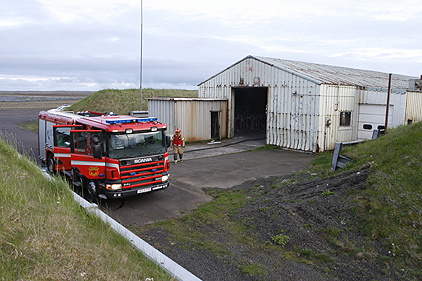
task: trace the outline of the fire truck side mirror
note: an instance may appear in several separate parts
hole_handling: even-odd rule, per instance
[[[93,154],[94,158],[102,159],[102,144],[99,138],[97,137],[93,137],[92,142],[93,140]]]
[[[166,135],[166,144],[167,148],[169,148],[171,143],[171,136],[170,135]]]

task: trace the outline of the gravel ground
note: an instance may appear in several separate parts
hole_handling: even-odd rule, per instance
[[[248,229],[247,236],[253,239],[254,243],[243,243],[238,239],[232,239],[231,234],[219,225],[207,224],[197,225],[198,230],[207,238],[224,247],[223,251],[201,247],[188,241],[181,241],[159,224],[141,233],[142,238],[203,280],[354,280],[401,280],[400,276],[381,259],[389,256],[388,250],[376,242],[368,241],[359,231],[360,222],[348,200],[354,194],[354,190],[364,189],[369,170],[364,169],[359,172],[349,173],[326,179],[307,180],[284,186],[278,178],[259,179],[231,188],[245,191],[249,199],[247,204],[230,217],[230,221],[240,223]],[[284,238],[285,246],[280,245],[272,239],[278,235]]]

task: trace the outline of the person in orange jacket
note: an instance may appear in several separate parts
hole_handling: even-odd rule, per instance
[[[183,162],[183,149],[185,146],[185,140],[181,134],[181,130],[180,129],[176,129],[171,141],[170,147],[174,148],[173,149],[174,157],[174,163],[177,164],[177,156],[179,153],[180,162]]]

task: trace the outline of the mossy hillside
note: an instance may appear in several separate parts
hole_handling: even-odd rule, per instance
[[[68,110],[76,112],[80,112],[88,110],[98,112],[114,112],[114,114],[129,114],[130,111],[140,111],[140,89],[127,89],[123,90],[111,89],[106,89],[97,92],[73,104]],[[148,103],[146,98],[153,97],[198,97],[197,90],[162,89],[156,89],[148,88],[142,90],[142,110],[148,110]]]

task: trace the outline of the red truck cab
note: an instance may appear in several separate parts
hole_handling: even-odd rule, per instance
[[[170,163],[167,150],[169,143],[169,139],[166,135],[166,125],[159,122],[153,117],[142,118],[126,115],[118,116],[93,112],[77,113],[67,112],[60,108],[39,112],[39,157],[45,163],[50,172],[60,172],[68,176],[75,187],[83,187],[91,198],[120,198],[167,188],[169,184],[169,175]]]

